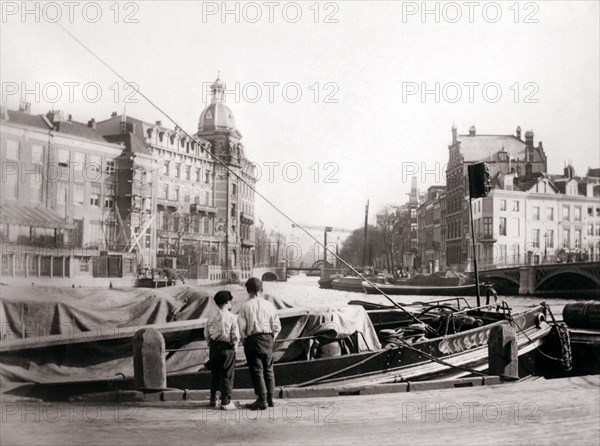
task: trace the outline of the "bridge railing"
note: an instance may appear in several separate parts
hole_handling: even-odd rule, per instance
[[[478,259],[478,268],[483,271],[488,270],[520,267],[525,266],[546,265],[572,263],[599,262],[600,258],[592,258],[588,256],[580,255],[576,255],[576,253],[571,253],[567,254],[553,255],[544,256],[529,256],[525,255],[517,256],[511,256],[506,259],[497,259],[489,261],[485,259]]]

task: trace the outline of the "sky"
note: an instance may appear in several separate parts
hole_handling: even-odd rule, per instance
[[[514,134],[517,126],[535,132],[535,143],[543,141],[550,173],[561,173],[565,162],[570,160],[579,174],[599,164],[599,3],[594,1],[572,2],[466,2],[254,2],[167,2],[76,2],[72,9],[63,3],[25,2],[30,12],[25,14],[21,2],[2,2],[1,49],[2,103],[16,109],[23,94],[32,105],[32,113],[45,113],[54,107],[82,122],[107,119],[114,110],[151,122],[167,119],[79,45],[54,22],[58,22],[177,121],[181,128],[194,132],[207,99],[208,85],[219,75],[227,85],[226,102],[234,114],[248,158],[259,166],[258,190],[298,223],[354,229],[362,225],[366,200],[370,200],[371,222],[384,205],[405,203],[410,187],[410,173],[418,175],[421,188],[445,183],[444,173],[453,122],[463,134],[474,124],[480,134]],[[267,228],[290,233],[291,224],[258,197],[255,212]]]

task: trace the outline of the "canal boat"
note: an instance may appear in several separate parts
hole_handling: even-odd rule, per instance
[[[420,285],[394,284],[385,283],[381,284],[376,284],[377,288],[367,281],[362,281],[361,285],[364,291],[368,294],[381,294],[377,287],[387,295],[419,295],[442,296],[473,296],[476,292],[476,284],[457,285],[451,286]],[[488,289],[486,285],[481,285],[480,290]]]
[[[340,317],[334,322],[326,316],[331,312],[321,313],[316,319],[307,312],[304,319],[297,323],[298,327],[314,326],[313,336],[294,336],[290,330],[284,329],[276,341],[284,352],[273,365],[278,387],[299,387],[341,384],[348,385],[361,385],[445,378],[455,378],[486,373],[488,366],[488,339],[494,326],[509,325],[517,331],[516,341],[519,357],[527,359],[528,364],[522,370],[535,370],[535,351],[542,346],[552,327],[546,322],[547,306],[542,305],[529,308],[520,313],[515,313],[504,303],[495,309],[488,306],[479,308],[460,307],[458,299],[455,304],[443,301],[424,304],[408,310],[400,308],[384,307],[365,309],[355,305],[361,311],[343,310],[349,317],[347,321]],[[130,375],[116,378],[89,380],[59,380],[52,382],[22,384],[8,393],[51,400],[63,400],[83,394],[135,389],[134,379]],[[169,373],[167,377],[167,387],[185,389],[209,389],[210,371],[202,364],[197,364],[197,371]],[[236,369],[235,387],[251,389],[252,384],[247,366],[241,363]],[[184,338],[170,336],[167,345],[169,352],[195,350],[187,345],[175,342]],[[368,323],[360,315],[367,314]],[[355,331],[348,334],[348,327]],[[201,329],[194,333],[200,335]]]

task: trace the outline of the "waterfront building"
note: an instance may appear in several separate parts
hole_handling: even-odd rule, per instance
[[[0,121],[2,177],[0,232],[2,255],[1,277],[8,279],[64,278],[121,277],[133,276],[137,267],[135,256],[116,249],[117,221],[114,211],[117,179],[117,161],[123,150],[121,145],[108,142],[95,130],[92,120],[87,124],[74,121],[70,115],[66,117],[59,111],[51,111],[45,115],[31,115],[29,104],[24,103],[18,111],[2,107]]]
[[[91,119],[87,124],[64,118],[60,111],[52,111],[45,115],[31,115],[27,103],[18,111],[3,109],[0,123],[2,179],[0,234],[2,245],[2,277],[46,277],[72,279],[101,278],[127,278],[126,284],[134,284],[139,270],[165,267],[179,270],[184,277],[204,283],[235,282],[249,278],[254,264],[254,198],[255,174],[252,163],[247,159],[232,112],[224,103],[224,84],[218,79],[212,84],[212,100],[201,113],[197,134],[189,136],[179,128],[169,129],[158,121],[153,124],[114,112],[110,118],[100,122]],[[246,182],[240,180],[230,170],[241,176]]]
[[[501,176],[487,197],[472,200],[478,262],[484,268],[548,262],[560,262],[594,260],[600,259],[600,179],[589,177],[576,177],[572,166],[567,166],[563,175],[553,175],[527,170],[523,176],[514,172]]]
[[[428,188],[426,198],[422,201],[417,209],[418,247],[418,254],[421,261],[421,267],[423,272],[429,274],[440,271],[440,267],[444,267],[444,257],[442,254],[442,202],[446,187],[444,186],[436,185]]]
[[[254,189],[255,177],[252,164],[245,156],[241,133],[236,129],[233,113],[224,103],[224,85],[218,78],[211,86],[211,101],[201,113],[197,133],[190,137],[179,129],[168,129],[159,120],[153,124],[128,116],[117,116],[116,112],[108,120],[97,123],[98,128],[108,141],[119,141],[132,148],[125,155],[130,158],[130,169],[137,164],[134,160],[149,156],[155,163],[155,168],[139,186],[152,180],[146,191],[153,194],[155,200],[143,196],[140,203],[122,209],[123,221],[135,228],[129,238],[134,240],[143,232],[141,250],[147,249],[151,256],[148,260],[149,265],[186,270],[189,279],[237,281],[249,278],[253,267],[254,229],[254,191],[223,166],[242,176]],[[141,220],[134,210],[143,209]],[[215,156],[225,164],[216,161]]]
[[[462,270],[466,269],[469,264],[470,227],[469,220],[467,170],[469,165],[484,161],[491,164],[492,182],[499,182],[501,176],[513,172],[517,175],[523,175],[527,172],[547,172],[547,161],[543,146],[541,141],[534,145],[534,132],[526,131],[523,140],[521,136],[521,128],[517,126],[516,135],[478,135],[475,126],[471,126],[467,135],[459,135],[456,127],[452,126],[452,143],[448,146],[449,158],[446,173],[446,209],[444,222],[445,230],[446,262],[447,268]]]

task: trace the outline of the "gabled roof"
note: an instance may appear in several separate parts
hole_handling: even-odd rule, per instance
[[[559,189],[555,183],[544,173],[540,172],[534,172],[528,176],[518,177],[514,177],[514,187],[522,191],[530,191],[535,185],[543,180],[547,180],[550,185],[555,192],[559,192]]]
[[[586,176],[587,177],[596,178],[600,178],[600,168],[588,168],[588,170]]]
[[[7,110],[8,122],[23,125],[40,128],[45,130],[49,130],[53,128],[50,122],[42,115],[34,115],[24,112],[13,110]]]
[[[58,132],[96,141],[107,142],[107,141],[97,130],[90,127],[86,124],[74,121],[59,121],[55,123],[55,127]]]
[[[496,153],[503,150],[509,153],[509,155],[516,159],[525,159],[525,142],[513,135],[458,135],[457,139],[460,144],[461,153],[463,154],[465,162],[489,161],[491,155],[497,157]]]

